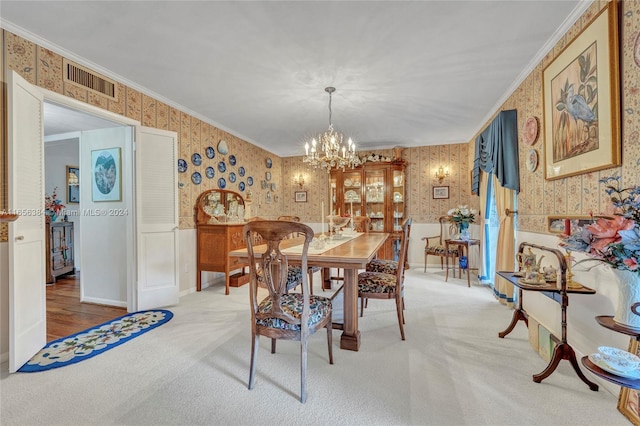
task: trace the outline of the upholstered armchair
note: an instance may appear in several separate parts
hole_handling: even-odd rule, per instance
[[[450,216],[442,216],[438,218],[440,231],[438,235],[423,237],[421,240],[425,241],[425,256],[424,263],[425,261],[424,271],[426,273],[428,257],[430,255],[440,257],[441,269],[444,269],[444,259],[447,255],[445,247],[445,240],[451,238],[456,232],[456,227],[454,223],[450,222]],[[449,256],[454,257],[454,261],[459,257],[458,246],[453,246],[449,248]]]

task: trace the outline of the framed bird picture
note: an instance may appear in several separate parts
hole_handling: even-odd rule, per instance
[[[618,1],[607,4],[583,29],[543,70],[544,145],[545,179],[552,180],[608,168],[620,165],[620,137],[618,33]]]

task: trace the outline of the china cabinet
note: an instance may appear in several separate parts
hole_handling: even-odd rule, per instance
[[[196,204],[197,250],[197,291],[201,290],[202,271],[221,272],[225,274],[225,294],[229,295],[229,286],[237,287],[247,283],[249,275],[244,268],[248,266],[247,262],[237,257],[229,257],[228,253],[233,250],[247,247],[243,235],[245,202],[243,198],[237,193],[225,190],[212,189],[204,192],[198,197]],[[232,276],[230,273],[235,270],[242,270]]]
[[[75,272],[74,257],[74,224],[71,222],[53,222],[51,223],[46,223],[47,235],[46,247],[47,251],[46,268],[46,283],[54,283],[57,277],[66,274]]]
[[[341,170],[332,170],[330,174],[330,208],[332,214],[356,216],[366,216],[370,219],[368,232],[380,232],[391,233],[390,237],[378,253],[378,258],[397,260],[399,254],[401,233],[402,229],[401,225],[406,213],[405,174],[406,164],[405,160],[395,160],[388,162],[367,162],[356,168]]]

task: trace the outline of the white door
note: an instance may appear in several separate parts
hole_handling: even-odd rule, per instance
[[[8,208],[22,215],[14,222],[9,224],[8,235],[9,265],[9,372],[15,372],[46,344],[45,222],[43,213],[44,201],[43,105],[43,93],[13,71],[9,71],[8,80],[8,183],[9,187]]]
[[[179,296],[178,214],[177,171],[177,133],[143,127],[139,127],[136,142],[135,154],[136,162],[136,230],[137,258],[137,309],[142,310],[177,304]]]

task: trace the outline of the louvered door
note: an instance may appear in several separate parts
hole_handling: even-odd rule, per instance
[[[136,169],[137,271],[137,310],[149,309],[177,304],[179,296],[178,216],[177,171],[177,137],[175,133],[140,126],[136,144]]]

